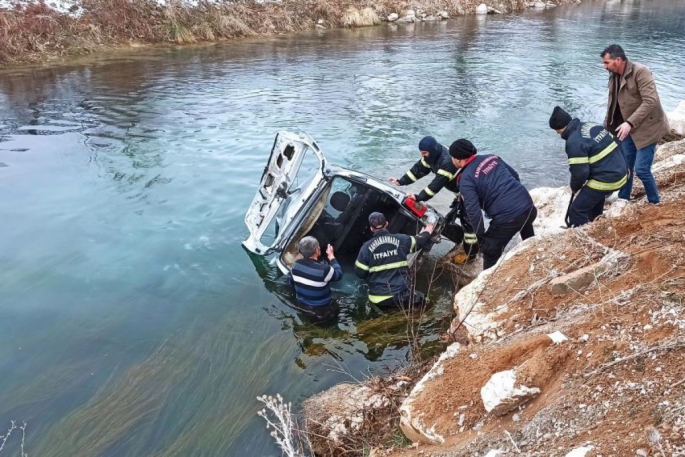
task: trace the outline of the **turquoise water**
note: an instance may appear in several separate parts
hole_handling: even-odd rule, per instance
[[[295,403],[338,382],[377,373],[405,363],[409,353],[404,318],[367,309],[353,278],[338,289],[343,305],[339,324],[328,329],[309,325],[290,308],[288,290],[269,269],[254,265],[239,243],[248,235],[242,218],[253,196],[277,130],[305,130],[316,138],[330,162],[379,176],[400,175],[417,157],[416,145],[423,135],[432,134],[444,143],[468,136],[482,152],[498,153],[518,169],[529,188],[568,182],[563,144],[546,124],[553,105],[561,103],[585,120],[602,121],[607,79],[598,54],[611,41],[623,44],[630,57],[648,65],[655,74],[664,107],[672,111],[685,96],[685,3],[674,1],[624,1],[583,5],[503,17],[463,18],[433,24],[389,25],[357,30],[337,30],[221,44],[213,47],[143,50],[52,69],[5,72],[0,79],[0,430],[12,420],[27,422],[26,451],[35,456],[185,456],[189,455],[280,456],[257,414],[256,395],[280,393]],[[444,276],[432,284],[431,295],[436,304],[422,322],[421,339],[425,346],[439,348],[438,335],[450,319],[450,284]],[[4,452],[19,453],[19,435],[13,435]],[[444,242],[433,257],[450,248]]]

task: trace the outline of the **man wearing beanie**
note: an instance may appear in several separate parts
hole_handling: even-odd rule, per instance
[[[392,177],[388,178],[390,182],[397,186],[405,186],[413,183],[433,172],[435,176],[432,181],[417,195],[410,195],[417,201],[428,201],[444,187],[453,192],[458,192],[454,178],[457,171],[451,161],[447,148],[441,144],[432,136],[426,136],[419,142],[419,149],[421,158],[399,179]]]
[[[419,149],[421,157],[399,180],[390,176],[389,181],[395,185],[402,186],[411,184],[433,172],[435,176],[431,182],[417,195],[410,194],[409,197],[419,201],[427,201],[440,191],[443,187],[453,192],[456,197],[446,218],[448,222],[442,234],[456,244],[462,243],[466,256],[461,262],[473,260],[478,252],[477,239],[465,216],[463,207],[459,198],[459,189],[455,177],[458,171],[452,162],[448,149],[431,136],[426,136],[419,143]],[[455,224],[456,218],[460,219],[460,225]]]
[[[570,186],[572,192],[575,196],[569,208],[567,222],[570,228],[583,225],[594,220],[603,213],[605,198],[614,191],[622,188],[627,182],[627,174],[626,163],[617,143],[612,135],[601,125],[590,123],[583,123],[578,119],[574,119],[560,107],[556,105],[548,123],[566,142],[565,148],[571,173]]]
[[[367,280],[369,289],[368,300],[372,303],[382,308],[399,306],[405,308],[423,307],[425,303],[425,297],[422,293],[414,291],[408,265],[408,255],[417,249],[421,249],[429,244],[434,227],[428,223],[418,236],[411,236],[404,234],[393,234],[387,229],[388,223],[384,215],[379,212],[374,212],[369,215],[368,221],[374,236],[362,246],[355,264],[355,272],[358,277]]]
[[[454,165],[460,169],[457,180],[470,224],[474,228],[480,244],[480,250],[483,254],[483,268],[488,269],[496,264],[509,241],[520,231],[522,240],[534,236],[533,223],[537,215],[537,211],[527,190],[520,182],[518,173],[497,155],[478,155],[475,146],[467,139],[459,139],[452,143],[449,150]],[[489,229],[485,230],[482,210],[491,218]]]

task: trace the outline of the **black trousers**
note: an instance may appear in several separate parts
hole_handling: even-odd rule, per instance
[[[571,227],[578,227],[593,221],[603,213],[604,205],[606,197],[612,191],[600,191],[584,186],[575,197],[569,209],[569,221]]]
[[[321,306],[311,306],[303,303],[296,299],[296,308],[309,318],[314,323],[327,323],[332,321],[338,316],[339,310],[339,304],[333,299],[330,304]]]
[[[483,268],[487,269],[495,265],[501,256],[506,246],[519,230],[523,240],[534,236],[533,222],[537,215],[537,211],[534,206],[528,211],[526,211],[521,215],[503,224],[491,224],[483,237],[481,245],[481,251],[483,254]]]
[[[446,224],[442,234],[455,244],[462,244],[464,251],[470,259],[474,259],[479,251],[477,239],[475,239],[475,232],[468,221],[463,203],[460,198],[456,198],[451,205],[451,209],[446,216]],[[461,225],[456,224],[457,217]]]
[[[408,309],[418,309],[426,306],[426,299],[424,294],[418,291],[413,291],[408,289],[401,293],[396,295],[389,299],[384,300],[375,304],[377,306],[382,309],[387,309],[397,307]]]

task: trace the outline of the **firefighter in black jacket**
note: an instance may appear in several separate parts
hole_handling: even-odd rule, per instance
[[[602,214],[606,196],[619,189],[627,182],[627,165],[613,136],[601,125],[590,123],[583,123],[578,119],[574,119],[560,107],[556,105],[548,123],[566,142],[566,150],[571,176],[570,183],[571,191],[575,196],[569,209],[567,222],[570,227],[577,227],[593,221]]]
[[[483,268],[488,269],[496,264],[510,240],[519,232],[524,240],[534,235],[533,222],[538,214],[528,190],[520,183],[519,174],[497,155],[477,155],[477,150],[471,142],[465,139],[459,139],[452,143],[449,152],[456,166],[461,169],[457,178],[469,220],[477,235],[480,243],[480,249],[483,254]],[[491,220],[487,232],[484,227],[483,210]]]
[[[362,246],[355,263],[355,272],[358,277],[367,280],[369,289],[368,300],[379,307],[399,306],[409,308],[425,306],[425,296],[421,293],[413,290],[408,265],[408,254],[426,246],[430,243],[430,236],[434,229],[433,225],[428,224],[418,236],[411,236],[404,234],[392,234],[387,229],[388,224],[384,215],[379,212],[374,212],[368,218],[373,237]]]
[[[455,178],[458,170],[452,162],[448,149],[431,136],[426,136],[419,142],[419,149],[421,157],[399,180],[390,176],[389,181],[397,186],[403,186],[411,184],[433,172],[435,176],[431,182],[417,195],[409,194],[408,197],[420,202],[429,200],[439,192],[443,187],[455,193],[455,198],[451,205],[451,210],[446,216],[447,225],[442,234],[456,244],[463,243],[464,250],[468,257],[462,261],[473,260],[478,252],[478,244],[476,235],[469,223],[463,203],[459,197],[459,188]],[[461,226],[454,223],[459,218]]]

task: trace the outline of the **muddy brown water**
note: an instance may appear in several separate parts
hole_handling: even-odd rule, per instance
[[[409,353],[404,317],[366,308],[358,282],[351,277],[335,289],[343,305],[338,323],[326,329],[309,324],[291,308],[289,292],[264,265],[254,265],[239,244],[247,235],[242,216],[253,196],[276,131],[302,129],[314,136],[331,162],[383,177],[400,175],[417,157],[416,144],[428,133],[447,144],[459,137],[471,138],[482,152],[497,153],[518,169],[526,186],[562,185],[568,180],[563,144],[546,125],[553,105],[562,104],[584,120],[602,121],[607,80],[598,53],[610,42],[623,43],[630,56],[653,70],[665,108],[672,111],[685,96],[685,3],[674,1],[597,2],[508,16],[468,17],[438,23],[391,25],[355,30],[331,30],[259,40],[244,40],[207,47],[140,50],[49,69],[14,70],[0,75],[0,429],[14,420],[28,422],[25,447],[29,455],[62,456],[187,455],[280,456],[257,413],[256,395],[280,393],[295,403],[336,383],[383,371],[405,363]],[[430,287],[435,305],[420,323],[423,346],[439,350],[438,335],[450,318],[450,284],[442,277]],[[4,451],[18,456],[21,435],[14,433]],[[434,257],[450,247],[443,242]]]

